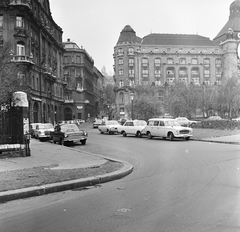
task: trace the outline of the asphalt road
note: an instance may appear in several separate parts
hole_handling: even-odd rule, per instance
[[[180,232],[197,231],[209,231],[213,232],[240,231],[240,145],[234,145],[189,141],[172,141],[157,139],[150,140],[146,138],[124,137],[117,135],[101,135],[97,130],[90,129],[88,144],[77,148],[87,151],[100,154],[130,162],[134,167],[134,172],[125,178],[94,187],[70,191],[10,202],[0,205],[0,231],[15,232],[45,231],[58,232],[74,231],[119,232],[136,232],[176,231]]]

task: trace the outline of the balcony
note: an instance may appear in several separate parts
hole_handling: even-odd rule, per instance
[[[12,57],[11,61],[14,62],[19,63],[32,64],[30,65],[34,64],[33,61],[33,57],[31,54],[30,56],[24,55],[12,55]]]
[[[48,77],[49,80],[53,82],[55,82],[57,78],[56,75],[56,74],[52,69],[52,68],[47,66],[46,64],[43,69],[43,74],[47,77]]]
[[[17,37],[22,37],[27,38],[28,36],[28,32],[25,28],[21,27],[15,27],[14,30],[14,36]]]
[[[18,5],[29,7],[27,8],[32,9],[31,1],[29,0],[10,0],[9,3],[9,5],[13,5],[20,6]]]

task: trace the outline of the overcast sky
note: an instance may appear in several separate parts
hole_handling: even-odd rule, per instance
[[[49,0],[53,19],[63,30],[63,42],[69,38],[80,46],[82,45],[94,60],[95,65],[100,71],[104,65],[108,73],[113,73],[113,49],[116,44],[122,29],[127,25],[131,26],[139,37],[143,37],[151,33],[197,34],[203,36],[213,39],[228,21],[229,15],[229,8],[233,0]]]

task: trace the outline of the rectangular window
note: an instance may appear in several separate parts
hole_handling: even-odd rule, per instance
[[[134,55],[134,49],[132,48],[128,48],[128,55]]]
[[[197,58],[193,58],[192,60],[192,64],[198,64],[198,59]]]
[[[161,72],[160,69],[155,69],[154,73],[155,75],[155,77],[160,77],[161,76]]]
[[[129,66],[134,66],[134,59],[132,58],[131,57],[128,61]]]
[[[173,64],[173,58],[168,58],[167,60],[167,64]]]
[[[119,66],[120,65],[123,65],[123,58],[120,58],[118,61]]]
[[[180,58],[179,61],[180,64],[186,64],[186,58]]]
[[[209,78],[210,76],[210,70],[206,69],[205,71],[204,69],[204,78]]]
[[[124,49],[120,48],[119,47],[117,55],[123,55],[123,50]]]
[[[119,76],[123,76],[123,69],[119,69]]]
[[[122,80],[119,81],[119,85],[120,87],[124,86],[124,81]]]
[[[142,66],[144,67],[148,66],[148,58],[142,58]]]
[[[77,56],[76,59],[77,63],[79,63],[80,65],[81,61],[81,56]]]
[[[3,27],[3,15],[0,15],[0,27]]]
[[[20,28],[24,28],[24,20],[22,16],[17,16],[16,19],[16,27]]]
[[[161,63],[161,59],[159,58],[155,58],[154,63],[155,67],[160,67]]]
[[[134,77],[134,70],[133,69],[129,69],[129,77]]]
[[[148,77],[149,71],[148,73],[148,69],[143,69],[142,72],[142,77],[146,77],[144,78]]]
[[[20,56],[24,56],[25,54],[25,46],[21,44],[17,44],[17,55]]]

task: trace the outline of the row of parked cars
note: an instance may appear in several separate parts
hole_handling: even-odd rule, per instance
[[[189,140],[193,133],[193,129],[189,126],[198,122],[191,122],[192,124],[186,124],[186,122],[181,124],[176,119],[166,118],[152,118],[147,121],[141,120],[127,120],[122,126],[118,121],[114,120],[103,121],[98,127],[98,129],[102,135],[103,133],[114,134],[121,134],[124,136],[130,135],[134,135],[137,137],[147,136],[150,140],[154,137],[162,137],[163,139],[167,139],[174,140],[175,138],[179,138]]]
[[[54,128],[53,124],[49,123],[34,123],[30,124],[30,133],[32,138],[35,138],[40,140],[41,141],[48,140],[52,140],[54,144],[55,143],[60,143],[58,144],[63,145],[67,143],[79,142],[83,145],[85,145],[88,137],[88,133],[81,129],[80,128],[77,122],[69,121],[61,121],[63,122],[59,122]]]

